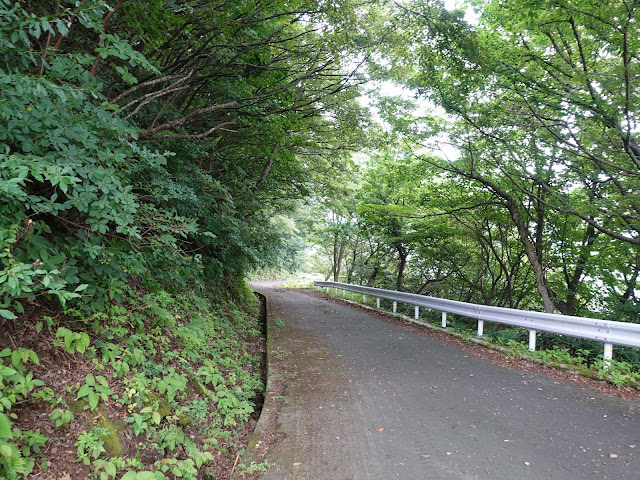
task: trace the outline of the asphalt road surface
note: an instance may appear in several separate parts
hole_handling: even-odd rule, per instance
[[[431,480],[472,479],[534,480],[640,479],[640,417],[637,404],[558,381],[536,371],[505,368],[433,339],[427,335],[357,307],[264,283],[254,288],[268,296],[272,371],[288,386],[278,398],[270,398],[265,406],[275,420],[265,457],[272,466],[262,480],[283,479],[427,479]]]

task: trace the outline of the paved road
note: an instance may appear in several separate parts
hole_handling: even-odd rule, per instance
[[[289,384],[284,397],[266,405],[277,419],[276,433],[282,439],[269,447],[265,458],[273,464],[262,480],[295,479],[430,479],[578,480],[587,479],[640,479],[640,419],[636,405],[556,381],[538,372],[503,368],[361,309],[300,292],[278,289],[269,284],[258,284],[255,289],[269,296],[270,306],[272,369]]]

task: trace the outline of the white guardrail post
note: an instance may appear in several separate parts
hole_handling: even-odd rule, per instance
[[[530,329],[529,332],[529,350],[531,351],[535,351],[536,347],[536,337],[537,333],[535,329]]]
[[[416,320],[419,315],[419,306],[442,312],[442,327],[446,329],[446,319],[448,313],[476,319],[478,323],[478,335],[483,335],[484,321],[487,321],[529,329],[529,349],[533,351],[536,347],[536,334],[540,331],[597,341],[604,344],[603,358],[606,366],[611,364],[613,345],[619,345],[640,348],[640,324],[631,323],[539,312],[525,311],[507,308],[473,304],[462,302],[414,294],[334,282],[315,281],[313,286],[326,288],[328,294],[329,288],[336,288],[362,295],[362,301],[366,304],[366,295],[375,296],[377,306],[382,298],[393,302],[393,312],[397,313],[397,305],[399,301],[414,306]]]
[[[610,343],[605,343],[604,346],[603,361],[604,359],[604,368],[607,369],[610,367],[612,358],[613,349],[613,345]]]
[[[376,297],[376,306],[379,310],[380,306],[380,298],[378,297]]]
[[[419,306],[415,306],[414,309],[414,319],[417,320],[419,319]]]

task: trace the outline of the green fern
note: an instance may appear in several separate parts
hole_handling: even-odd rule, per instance
[[[17,446],[7,440],[13,438],[13,433],[11,429],[12,424],[7,415],[0,413],[0,478],[8,480],[16,480],[28,476],[31,472],[34,465],[34,461],[30,459],[26,459],[21,456],[20,451]]]

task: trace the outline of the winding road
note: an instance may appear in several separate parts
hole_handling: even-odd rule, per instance
[[[637,403],[603,395],[575,384],[559,381],[538,371],[505,368],[433,338],[428,331],[346,303],[303,292],[282,289],[271,283],[256,283],[254,288],[268,297],[270,330],[270,389],[259,426],[256,449],[272,466],[260,479],[358,480],[363,479],[486,479],[527,480],[640,479],[640,416]]]

